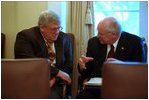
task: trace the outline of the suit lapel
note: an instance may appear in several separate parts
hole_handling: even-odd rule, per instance
[[[56,56],[56,60],[57,64],[59,62],[61,62],[57,60],[62,60],[58,58],[62,58],[62,53],[63,55],[62,51],[63,53],[63,48],[62,47],[63,43],[60,32],[59,35],[57,39],[54,43],[55,45]]]
[[[125,40],[124,42],[126,35],[123,31],[122,33],[118,43],[114,56],[116,59],[118,56],[118,59],[120,55],[121,56],[126,48],[125,49],[124,43],[125,45]]]
[[[41,51],[42,55],[45,55],[43,56],[48,58],[49,57],[47,47],[43,37],[40,31],[39,27],[35,27],[35,31],[37,32],[34,32],[38,34],[34,35],[37,37],[38,42],[40,49],[41,47],[42,53]]]

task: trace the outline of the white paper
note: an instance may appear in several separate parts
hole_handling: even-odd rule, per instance
[[[95,78],[91,78],[88,82],[83,83],[86,85],[95,86],[101,86],[102,84],[102,78],[98,77],[93,77]]]

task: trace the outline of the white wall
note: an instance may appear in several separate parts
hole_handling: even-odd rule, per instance
[[[15,2],[6,2],[8,3],[4,2],[1,2],[1,22],[2,20],[1,25],[1,32],[5,34],[6,35],[5,48],[5,57],[12,57],[13,53],[13,49],[11,48],[13,48],[13,44],[11,43],[14,43],[14,39],[11,38],[15,38],[14,34],[16,30],[15,19],[16,21],[16,12],[14,12],[16,8],[15,6]]]
[[[14,45],[16,37],[16,34],[20,31],[26,28],[29,28],[33,26],[37,25],[37,23],[40,12],[47,9],[47,2],[27,1],[2,1],[1,4],[1,32],[5,34],[6,35],[6,39],[5,54],[5,58],[14,58]]]

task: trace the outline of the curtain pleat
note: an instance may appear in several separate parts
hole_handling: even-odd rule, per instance
[[[75,68],[73,68],[73,80],[75,80],[74,85],[73,83],[73,88],[75,89],[71,89],[74,91],[72,91],[74,95],[72,96],[75,97],[77,93],[77,88],[78,80],[77,82],[78,78],[77,80],[78,72],[77,67],[78,61],[81,55],[86,55],[87,43],[89,38],[90,38],[94,35],[94,31],[93,27],[94,25],[93,16],[94,18],[93,11],[93,2],[89,1],[88,2],[86,1],[69,1],[71,2],[67,2],[67,8],[68,6],[67,10],[68,14],[66,18],[67,18],[67,20],[66,31],[70,33],[74,34],[75,38],[75,47],[76,45],[74,52],[75,50],[75,60],[74,58],[75,64]],[[92,23],[88,24],[87,25],[86,20],[87,16],[88,18],[87,13],[88,15],[87,11],[89,7],[90,12],[88,13],[92,15],[88,17],[90,17],[92,21]]]

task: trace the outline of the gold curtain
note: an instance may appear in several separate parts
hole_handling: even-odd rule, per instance
[[[73,97],[75,97],[77,93],[77,87],[78,79],[77,75],[78,77],[78,72],[77,67],[78,61],[81,55],[85,55],[86,53],[88,39],[92,37],[94,34],[94,27],[93,29],[94,24],[93,17],[94,17],[93,8],[93,2],[89,1],[69,1],[71,2],[67,2],[67,5],[68,9],[67,7],[68,12],[67,19],[66,31],[70,33],[73,33],[75,37],[75,47],[76,45],[75,50],[75,57],[74,61],[75,65],[75,68],[73,68],[73,80],[74,82],[72,91],[73,93]]]

